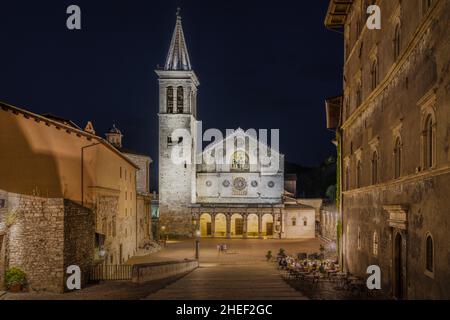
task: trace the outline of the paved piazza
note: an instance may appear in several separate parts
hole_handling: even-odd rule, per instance
[[[300,252],[318,252],[320,240],[267,240],[249,239],[245,240],[239,239],[234,240],[216,239],[202,239],[200,245],[200,267],[183,278],[148,296],[148,299],[229,299],[249,300],[254,299],[270,300],[283,299],[306,299],[303,295],[292,288],[282,280],[274,265],[265,261],[265,255],[269,249],[275,255],[281,247],[288,253],[294,254]],[[167,260],[175,260],[194,257],[195,252],[195,241],[168,242],[166,249],[156,254],[143,257],[133,258],[130,262],[134,263]],[[216,246],[221,243],[225,243],[228,248],[228,253],[219,253]]]
[[[256,299],[268,300],[287,299],[291,300],[306,299],[303,295],[284,282],[273,264],[265,261],[265,255],[269,249],[275,256],[280,248],[284,248],[288,254],[295,254],[299,252],[317,252],[321,242],[316,239],[300,240],[246,239],[200,239],[200,267],[187,275],[141,284],[135,284],[128,281],[110,281],[95,285],[91,285],[84,289],[64,294],[42,293],[5,293],[0,299],[17,300],[37,299],[44,300],[79,300],[128,299],[132,300],[145,299],[231,299],[247,300]],[[157,253],[145,256],[134,257],[127,262],[130,264],[174,260],[192,259],[195,255],[195,240],[185,240],[181,241],[169,241],[164,249]],[[228,253],[218,253],[217,246],[220,242],[228,245]]]

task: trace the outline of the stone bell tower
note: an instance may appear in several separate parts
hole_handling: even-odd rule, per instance
[[[193,230],[191,213],[189,208],[192,198],[192,191],[195,186],[195,174],[194,155],[195,145],[196,97],[199,84],[197,77],[192,69],[182,27],[182,22],[179,9],[178,8],[175,28],[164,68],[156,70],[159,82],[159,203],[161,232],[166,235],[183,237],[191,236]],[[172,156],[173,148],[179,147],[182,143],[191,143],[191,151],[190,160],[182,163],[174,163]],[[172,136],[175,129],[184,129],[191,134],[188,142],[186,137]]]

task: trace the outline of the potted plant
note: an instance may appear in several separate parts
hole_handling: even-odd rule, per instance
[[[8,288],[11,292],[18,292],[22,291],[24,284],[25,286],[26,280],[26,276],[25,272],[18,268],[14,267],[7,269],[5,276],[5,281]]]
[[[267,262],[268,261],[270,261],[272,257],[272,252],[273,251],[269,250],[266,255]]]
[[[280,248],[279,251],[278,256],[283,257],[285,257],[286,256],[285,251],[283,248]]]

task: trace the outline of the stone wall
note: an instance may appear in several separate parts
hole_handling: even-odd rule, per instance
[[[46,198],[9,193],[7,197],[7,214],[3,219],[7,227],[3,244],[5,252],[4,263],[4,270],[14,266],[23,270],[27,276],[27,290],[38,291],[63,292],[65,287],[66,267],[73,264],[80,266],[84,285],[93,256],[94,219],[91,211],[72,202],[64,199]]]
[[[68,200],[64,200],[64,270],[67,270],[67,267],[71,265],[76,265],[80,267],[82,279],[82,286],[87,283],[90,270],[93,263],[94,251],[94,235],[95,225],[94,216],[90,210]],[[66,280],[67,278],[67,274],[65,274]]]
[[[149,193],[150,187],[150,183],[149,168],[151,161],[150,157],[143,155],[134,154],[128,153],[123,154],[128,158],[135,164],[140,168],[136,173],[136,190],[138,193],[142,193],[146,194]]]

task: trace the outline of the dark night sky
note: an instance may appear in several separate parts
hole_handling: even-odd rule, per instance
[[[281,149],[288,161],[304,165],[316,165],[335,151],[330,141],[334,135],[325,129],[324,98],[341,93],[342,35],[325,29],[323,22],[329,0],[302,1],[294,0],[263,1],[245,0],[212,1],[208,0],[177,1],[173,0],[71,1],[2,1],[0,7],[0,100],[37,113],[49,112],[74,121],[84,127],[87,120],[93,121],[97,134],[105,132],[113,122],[123,131],[125,147],[148,154],[154,159],[152,184],[156,183],[158,128],[158,84],[154,70],[157,64],[164,64],[175,21],[175,12],[178,5],[182,7],[183,25],[192,64],[201,82],[199,90],[199,120],[203,120],[203,128],[219,128],[224,132],[226,128],[279,128]],[[71,4],[80,5],[82,12],[82,31],[69,31],[66,27],[66,7]]]

